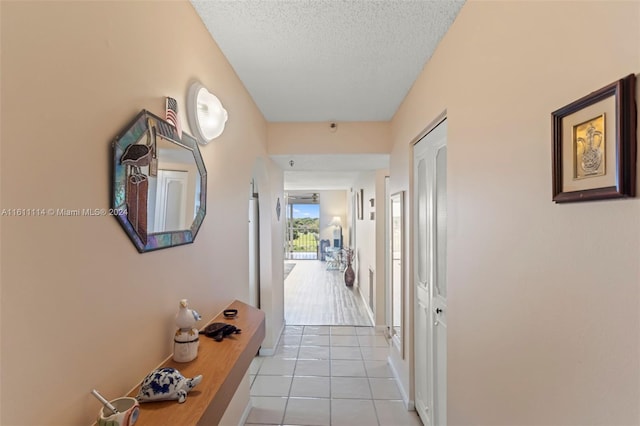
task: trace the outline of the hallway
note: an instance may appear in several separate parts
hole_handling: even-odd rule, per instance
[[[275,355],[271,357],[256,357],[250,366],[251,396],[252,408],[245,424],[250,425],[366,425],[422,425],[415,411],[406,411],[399,391],[386,360],[388,355],[387,340],[372,327],[332,326],[286,326]]]
[[[422,425],[416,411],[406,411],[400,392],[387,361],[389,345],[382,331],[373,327],[364,303],[357,291],[344,285],[343,272],[336,270],[327,270],[327,263],[315,260],[285,261],[285,328],[273,356],[257,356],[250,366],[250,391],[252,407],[245,424],[250,425],[394,425]]]
[[[285,264],[296,263],[284,282],[285,324],[290,325],[332,325],[371,326],[372,324],[364,302],[355,288],[344,285],[343,272],[336,270],[327,270],[327,263],[317,260],[299,260],[294,262],[286,260]]]

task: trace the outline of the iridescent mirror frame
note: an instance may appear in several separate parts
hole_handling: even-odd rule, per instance
[[[142,110],[135,118],[113,142],[112,171],[112,195],[111,205],[118,221],[138,251],[141,253],[193,243],[206,214],[206,192],[207,172],[196,139],[184,132],[180,138],[175,128],[169,123],[146,110]],[[128,148],[142,139],[146,134],[155,137],[160,137],[188,150],[193,154],[199,177],[200,192],[199,197],[199,204],[192,223],[188,229],[144,234],[140,234],[134,227],[128,215],[127,194],[128,175],[127,170],[128,166],[122,162],[123,156]]]

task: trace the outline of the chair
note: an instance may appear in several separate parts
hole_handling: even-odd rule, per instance
[[[320,256],[319,256],[321,261],[326,261],[327,248],[328,248],[330,243],[328,239],[322,239],[324,240],[320,240],[320,247],[319,245]]]
[[[341,250],[336,247],[326,247],[325,258],[327,262],[327,270],[342,270],[342,261]]]
[[[346,255],[345,250],[338,247],[331,247],[327,249],[326,259],[327,257],[327,270],[336,270],[343,271],[346,267]]]

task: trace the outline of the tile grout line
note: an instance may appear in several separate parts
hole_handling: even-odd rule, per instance
[[[296,376],[295,374],[298,367],[299,355],[300,350],[302,342],[302,338],[303,334],[301,334],[300,339],[298,343],[295,360],[294,369],[292,373],[292,378],[291,382],[287,396],[287,399],[285,403],[285,408],[283,412],[283,415],[281,424],[285,424],[285,420],[289,403],[291,397],[291,393],[293,385],[293,382]],[[302,331],[304,332],[304,326]]]
[[[333,362],[331,341],[330,340],[329,353],[329,361],[328,359],[329,365],[329,425],[331,426],[333,423],[333,419],[332,415],[333,411],[333,379],[332,360]]]
[[[358,357],[356,360],[362,362],[368,387],[370,394],[370,398],[364,398],[370,400],[373,407],[373,413],[376,417],[376,422],[379,426],[380,421],[375,402],[371,377],[366,365],[365,355],[363,352],[363,347],[369,348],[375,351],[379,347],[376,345],[375,332],[372,337],[368,338],[365,346],[358,337],[357,328],[354,335],[357,342],[357,346],[351,346],[333,345],[333,340],[330,338],[333,336],[331,328],[329,330],[328,362],[329,378],[329,425],[333,425],[332,413],[333,415],[333,384],[334,372],[332,367],[332,363],[335,359],[333,349],[338,349],[357,348]],[[285,405],[280,424],[285,424],[287,409],[288,411],[290,400],[292,397],[293,383],[299,370],[300,353],[302,346],[302,340],[307,326],[303,326],[299,340],[295,352],[295,362],[292,374],[292,379],[286,397]],[[264,360],[258,368],[254,378],[254,382],[264,367]],[[357,376],[338,376],[342,378],[357,378]],[[320,397],[306,397],[303,399],[323,399]],[[339,333],[334,336],[352,336],[352,335]],[[353,359],[353,354],[349,354],[349,358],[345,358],[345,360]],[[322,349],[322,345],[312,345]],[[310,377],[323,377],[321,376],[315,376],[311,375]],[[311,358],[317,361],[318,358]],[[370,347],[369,343],[374,345]],[[286,359],[283,355],[282,359]],[[367,333],[366,336],[371,336]]]

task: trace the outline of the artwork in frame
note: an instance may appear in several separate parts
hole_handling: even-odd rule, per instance
[[[363,220],[364,218],[363,203],[363,189],[360,189],[356,191],[356,207],[357,219],[359,220]]]
[[[552,113],[553,145],[553,202],[560,203],[630,197],[635,197],[636,167],[636,126],[635,75],[631,74],[561,108]]]

